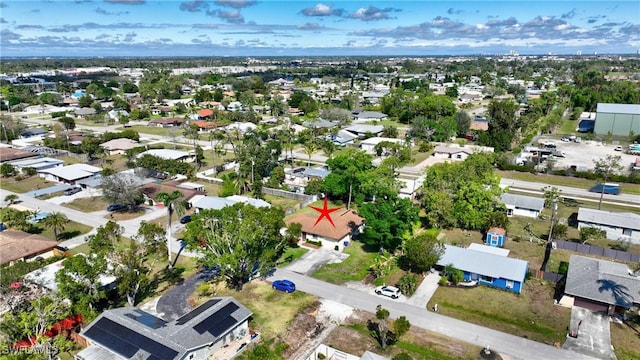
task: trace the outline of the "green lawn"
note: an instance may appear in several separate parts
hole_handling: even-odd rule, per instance
[[[430,308],[437,303],[441,314],[494,329],[514,335],[549,344],[562,344],[566,336],[566,329],[570,319],[571,310],[560,306],[553,305],[554,284],[540,281],[536,279],[530,279],[525,283],[523,293],[519,295],[485,286],[479,286],[472,288],[440,286],[426,307]]]
[[[65,226],[63,231],[59,233],[57,241],[62,241],[70,239],[74,237],[82,235],[87,233],[93,229],[89,226],[75,222],[70,220]],[[35,232],[44,237],[52,240],[56,240],[52,229],[48,228],[41,224],[37,224],[35,228],[38,230]]]
[[[249,308],[253,312],[251,327],[261,333],[263,338],[270,338],[285,334],[294,318],[302,311],[317,303],[317,299],[313,296],[303,292],[297,291],[290,294],[274,290],[271,288],[270,284],[264,281],[254,281],[245,285],[241,291],[237,291],[226,288],[222,282],[213,289],[213,296],[231,296]],[[196,303],[199,303],[210,298],[209,296],[202,297],[196,296]]]
[[[541,174],[535,175],[530,173],[511,171],[501,171],[497,170],[498,174],[503,178],[534,182],[544,183],[550,185],[575,187],[579,188],[588,189],[594,186],[598,181],[579,178],[562,176]],[[620,187],[622,193],[629,194],[640,195],[640,184],[623,183]]]
[[[326,264],[312,274],[312,277],[331,283],[340,285],[350,281],[363,281],[369,273],[369,269],[373,262],[373,259],[377,256],[377,252],[365,252],[363,244],[356,242],[351,242],[350,246],[346,247],[344,252],[350,256],[341,263]]]
[[[110,203],[106,201],[101,197],[89,197],[87,198],[78,198],[71,202],[64,204],[66,206],[86,213],[98,211],[105,210]]]
[[[417,165],[428,158],[433,154],[433,151],[424,152],[420,152],[416,150],[415,150],[413,151],[412,152],[412,158],[408,165],[408,166],[412,166]]]
[[[277,262],[278,266],[282,267],[287,265],[298,259],[302,256],[309,251],[308,249],[296,246],[297,247],[288,247]]]
[[[14,177],[8,178],[2,178],[0,181],[0,188],[10,191],[18,193],[25,193],[33,190],[40,189],[56,185],[56,183],[45,180],[36,175],[18,180]]]
[[[291,208],[293,208],[300,203],[297,200],[278,196],[265,194],[264,196],[265,200],[275,207],[279,207],[285,210]]]

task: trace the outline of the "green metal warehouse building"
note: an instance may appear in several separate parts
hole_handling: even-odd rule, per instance
[[[606,135],[610,133],[615,136],[629,136],[633,131],[633,134],[640,134],[640,105],[636,104],[618,104],[598,103],[595,124],[594,133],[600,135]]]

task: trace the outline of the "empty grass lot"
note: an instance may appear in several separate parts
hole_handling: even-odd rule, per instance
[[[270,283],[263,281],[256,281],[245,284],[242,291],[237,291],[226,288],[223,281],[215,286],[213,296],[231,296],[243,304],[253,312],[253,321],[252,326],[267,339],[283,334],[288,330],[290,324],[297,314],[313,305],[317,300],[314,296],[298,291],[289,294],[281,291],[273,290]],[[198,304],[210,298],[210,296],[196,299]]]
[[[56,183],[44,180],[44,179],[34,175],[30,177],[21,179],[22,180],[16,180],[15,177],[8,178],[4,178],[0,179],[0,188],[17,193],[25,193],[33,190],[40,189],[56,185]]]
[[[571,313],[570,309],[559,306],[553,304],[554,284],[530,278],[525,284],[521,295],[484,286],[479,286],[472,288],[440,286],[426,307],[430,308],[437,302],[441,314],[518,336],[549,344],[562,343],[566,336],[566,329],[569,323]]]
[[[87,213],[105,210],[110,203],[106,201],[101,197],[88,197],[84,198],[78,198],[71,202],[65,204],[65,206]]]
[[[266,201],[270,203],[273,207],[279,207],[285,210],[290,209],[288,208],[293,208],[299,204],[298,200],[283,197],[265,194],[264,197]]]
[[[349,246],[345,248],[344,252],[350,256],[341,263],[329,264],[325,265],[313,273],[312,277],[331,283],[340,285],[350,281],[361,281],[365,279],[369,273],[369,268],[377,254],[374,252],[366,252],[362,244],[358,242],[352,242]]]

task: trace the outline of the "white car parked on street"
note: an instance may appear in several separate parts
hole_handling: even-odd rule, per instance
[[[392,286],[380,286],[375,289],[376,294],[385,296],[390,297],[393,299],[397,299],[401,294],[401,292],[399,288]]]

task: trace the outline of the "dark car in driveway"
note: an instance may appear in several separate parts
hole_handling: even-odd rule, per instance
[[[181,225],[182,224],[186,224],[190,222],[191,222],[192,218],[191,220],[191,215],[187,215],[183,216],[180,220]]]
[[[69,189],[68,188],[65,192],[64,190],[64,195],[68,196],[71,195],[75,194],[83,190],[79,187],[73,187]]]
[[[295,285],[292,281],[286,280],[277,280],[273,281],[272,286],[273,289],[283,291],[287,293],[291,293],[295,291],[296,289]]]
[[[113,212],[117,212],[126,210],[127,208],[127,206],[123,204],[112,204],[107,207],[107,211]]]

